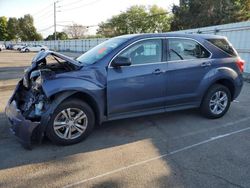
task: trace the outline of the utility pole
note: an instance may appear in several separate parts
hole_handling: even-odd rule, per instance
[[[56,0],[54,3],[54,40],[55,42],[57,38],[56,37]]]

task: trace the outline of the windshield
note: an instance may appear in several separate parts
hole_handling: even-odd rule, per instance
[[[112,38],[96,46],[80,56],[75,60],[79,61],[81,64],[85,65],[89,65],[93,64],[104,57],[106,55],[112,51],[114,49],[127,40],[126,38]]]

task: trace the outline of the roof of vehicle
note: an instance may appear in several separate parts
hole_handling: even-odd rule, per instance
[[[172,32],[170,33],[156,33],[140,34],[136,34],[122,35],[117,37],[120,38],[124,38],[131,39],[142,38],[159,37],[181,37],[185,38],[202,39],[220,39],[224,38],[226,37],[217,35],[203,34],[188,34],[176,33]]]

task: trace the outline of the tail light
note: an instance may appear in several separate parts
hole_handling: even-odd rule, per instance
[[[236,64],[238,67],[241,73],[242,72],[244,71],[244,67],[245,61],[240,58],[239,58],[236,63]]]

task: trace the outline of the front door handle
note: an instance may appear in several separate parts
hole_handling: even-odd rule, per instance
[[[156,74],[160,74],[165,72],[160,69],[156,69],[151,73]]]
[[[207,67],[211,66],[211,63],[209,62],[203,62],[202,64],[201,62],[201,67]]]

